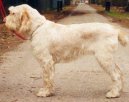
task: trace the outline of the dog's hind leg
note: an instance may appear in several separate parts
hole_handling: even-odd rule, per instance
[[[120,92],[122,89],[123,85],[122,74],[119,68],[114,62],[112,54],[112,52],[107,51],[103,51],[106,49],[101,50],[103,49],[99,49],[99,51],[95,53],[95,55],[97,59],[97,60],[102,68],[108,73],[111,78],[113,82],[113,85],[111,89],[106,95],[107,98],[113,98],[118,97],[120,96]]]
[[[43,68],[43,81],[44,87],[40,89],[38,93],[37,92],[37,96],[48,97],[46,96],[51,96],[52,95],[54,90],[53,89],[54,78],[53,80],[54,76],[54,69],[55,71],[54,66],[54,62],[51,55],[50,55],[46,53],[43,54],[43,52],[39,57],[38,55],[38,59],[40,63],[42,68]]]

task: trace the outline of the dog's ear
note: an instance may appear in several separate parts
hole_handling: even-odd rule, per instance
[[[26,32],[30,30],[31,22],[30,18],[31,20],[29,13],[28,14],[27,9],[24,9],[21,15],[21,26],[19,31],[22,32]]]
[[[29,14],[28,14],[27,10],[24,10],[21,16],[21,20],[22,24],[26,24],[30,18]]]

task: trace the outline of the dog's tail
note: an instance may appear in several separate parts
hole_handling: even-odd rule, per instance
[[[120,31],[118,37],[119,42],[120,40],[121,45],[126,46],[128,44],[129,40],[126,34],[127,33],[124,33]]]

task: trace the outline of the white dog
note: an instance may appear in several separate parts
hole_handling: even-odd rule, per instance
[[[53,91],[53,85],[54,69],[54,65],[57,63],[63,62],[67,62],[75,59],[81,56],[88,54],[93,54],[96,58],[101,67],[108,73],[111,78],[113,82],[113,85],[111,89],[106,95],[106,97],[110,98],[114,97],[118,97],[120,96],[120,92],[122,89],[123,82],[122,81],[122,74],[119,68],[115,63],[113,59],[113,53],[117,50],[118,44],[118,38],[122,45],[125,45],[127,42],[126,36],[122,34],[120,34],[119,30],[116,29],[112,26],[108,24],[104,23],[90,23],[78,24],[64,25],[55,23],[48,20],[46,20],[44,16],[40,15],[38,11],[25,4],[17,6],[13,8],[13,6],[9,8],[10,13],[6,18],[5,24],[10,30],[18,32],[24,34],[24,36],[29,37],[30,37],[30,39],[34,55],[35,55],[41,65],[43,69],[43,74],[44,88],[40,89],[37,95],[40,96],[46,97],[52,95]]]

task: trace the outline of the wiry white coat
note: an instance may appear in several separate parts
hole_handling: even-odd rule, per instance
[[[46,20],[46,21],[43,26],[42,26],[33,34],[32,41],[32,46],[34,47],[34,51],[36,54],[40,53],[41,50],[45,50],[49,51],[49,54],[51,54],[55,63],[60,62],[64,62],[75,59],[81,55],[83,55],[91,53],[95,54],[98,50],[102,49],[102,53],[104,49],[105,49],[110,52],[112,52],[116,50],[117,49],[118,39],[118,30],[114,29],[111,25],[103,23],[89,23],[79,24],[63,25],[54,23],[50,21]],[[38,45],[40,46],[37,46]]]
[[[43,69],[43,74],[44,88],[40,89],[37,95],[40,96],[45,96],[43,97],[50,96],[53,92],[53,84],[54,68],[54,64],[62,62],[67,62],[75,59],[81,56],[88,54],[93,54],[96,58],[101,67],[111,76],[111,78],[114,82],[112,89],[107,93],[106,97],[118,97],[122,88],[122,75],[119,68],[115,63],[113,59],[113,54],[115,50],[116,52],[118,45],[118,37],[121,43],[121,44],[125,45],[127,42],[126,36],[122,34],[121,35],[119,30],[108,24],[104,23],[88,23],[78,24],[64,25],[55,23],[45,19],[45,17],[41,15],[34,9],[27,5],[19,5],[21,6],[12,7],[9,12],[14,12],[15,10],[15,15],[10,14],[10,15],[6,17],[6,25],[9,29],[13,30],[17,30],[21,33],[24,33],[29,34],[27,35],[31,37],[31,43],[34,55],[35,55]],[[18,16],[18,13],[22,15]],[[18,18],[22,18],[21,22],[20,19]],[[20,24],[16,23],[20,22]]]

